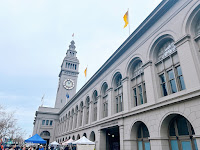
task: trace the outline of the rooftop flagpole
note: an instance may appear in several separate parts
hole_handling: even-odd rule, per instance
[[[129,14],[129,7],[128,9],[128,17],[129,29],[129,37],[130,35],[130,27]]]

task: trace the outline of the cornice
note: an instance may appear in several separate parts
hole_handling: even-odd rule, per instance
[[[111,66],[114,62],[118,60],[118,58],[122,56],[135,42],[139,40],[144,33],[148,30],[169,10],[180,0],[163,0],[152,12],[139,26],[122,44],[111,56],[100,68],[87,82],[74,96],[60,111],[61,114],[72,102],[73,102],[91,85]]]

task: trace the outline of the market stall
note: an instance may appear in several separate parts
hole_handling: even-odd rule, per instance
[[[42,139],[38,134],[35,134],[35,135],[31,137],[24,141],[26,143],[33,143],[42,144],[46,144],[46,140]]]
[[[74,142],[71,143],[74,145],[76,145],[77,149],[78,150],[94,150],[95,148],[95,142],[93,142],[88,139],[84,136],[78,140]]]

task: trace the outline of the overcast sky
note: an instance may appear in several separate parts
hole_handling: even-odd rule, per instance
[[[85,84],[84,70],[88,64],[88,79],[95,73],[112,54],[126,39],[129,35],[128,27],[123,29],[124,24],[123,17],[129,7],[129,16],[131,33],[139,26],[139,25],[153,10],[162,0],[73,0],[0,0],[0,104],[7,108],[8,111],[16,111],[15,116],[18,120],[18,125],[22,127],[27,133],[26,138],[32,135],[33,123],[35,112],[41,104],[41,98],[45,93],[44,102],[45,106],[54,107],[58,82],[58,76],[61,64],[71,41],[73,32],[77,52],[77,56],[80,62],[77,91]]]

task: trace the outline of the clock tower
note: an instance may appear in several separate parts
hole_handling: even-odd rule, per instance
[[[57,94],[55,105],[55,108],[61,108],[74,96],[76,92],[77,80],[79,72],[78,73],[79,67],[79,61],[76,56],[77,51],[75,49],[75,42],[72,40],[68,50],[67,49],[66,57],[65,57],[61,66],[61,70],[59,74],[59,81],[58,85]]]

